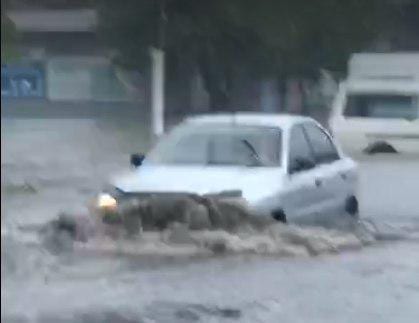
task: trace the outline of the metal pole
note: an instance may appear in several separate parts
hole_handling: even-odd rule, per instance
[[[150,49],[150,53],[152,62],[152,85],[151,94],[152,114],[152,133],[155,139],[161,136],[164,132],[164,72],[165,68],[164,63],[164,52],[160,49],[159,49],[153,47]]]
[[[157,0],[157,4],[159,7],[160,13],[158,23],[159,32],[156,46],[150,48],[150,53],[152,64],[152,87],[151,91],[152,93],[151,97],[152,111],[152,131],[153,139],[159,138],[164,132],[164,102],[165,64],[165,54],[164,50],[165,44],[165,33],[167,18],[165,11],[166,4],[166,0]]]

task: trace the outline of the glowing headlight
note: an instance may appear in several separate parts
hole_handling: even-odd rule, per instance
[[[103,209],[108,209],[113,210],[117,208],[117,201],[114,197],[107,193],[103,193],[99,195],[97,201],[97,207]]]

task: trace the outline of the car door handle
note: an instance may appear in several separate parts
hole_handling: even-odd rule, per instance
[[[322,181],[320,179],[316,178],[315,181],[315,183],[316,187],[320,187],[322,185]]]

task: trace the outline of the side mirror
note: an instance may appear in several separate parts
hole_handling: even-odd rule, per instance
[[[291,174],[302,171],[311,169],[315,167],[315,162],[310,159],[299,157],[298,157],[291,161],[289,168],[289,173]]]
[[[145,156],[144,154],[132,154],[130,158],[130,164],[136,168],[140,167],[142,164],[144,160]]]

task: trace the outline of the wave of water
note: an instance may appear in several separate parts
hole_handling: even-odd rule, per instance
[[[177,276],[170,278],[171,267],[177,272],[185,271],[185,279],[202,275],[201,270],[214,271],[214,277],[224,273],[216,267],[228,265],[229,260],[239,256],[243,257],[235,271],[241,272],[241,267],[251,266],[254,261],[262,261],[267,255],[272,259],[283,259],[285,265],[292,259],[307,259],[320,256],[341,254],[348,251],[354,251],[379,242],[374,238],[374,231],[342,231],[320,228],[306,228],[277,224],[261,232],[247,228],[235,233],[223,231],[208,231],[190,232],[183,230],[147,234],[137,241],[98,239],[86,244],[78,243],[73,250],[54,255],[45,250],[34,236],[16,231],[2,231],[2,322],[91,322],[114,322],[118,323],[133,322],[173,322],[177,323],[196,322],[255,322],[262,312],[268,316],[260,322],[272,321],[269,315],[279,304],[277,300],[259,300],[247,304],[228,301],[220,296],[220,304],[204,298],[196,301],[175,301]],[[163,293],[161,284],[167,284],[171,294]],[[223,293],[216,287],[212,292],[207,289],[206,294]],[[162,275],[169,275],[162,282],[158,276],[162,268]],[[212,263],[204,264],[211,259],[218,260],[217,266]],[[34,302],[33,295],[43,296]],[[149,273],[155,273],[158,278],[152,278]],[[68,295],[68,299],[63,303],[63,295]],[[224,278],[229,281],[231,273]],[[54,294],[58,297],[55,303]],[[251,316],[254,311],[256,317]]]
[[[21,231],[14,226],[8,225],[11,229],[2,231],[2,271],[6,271],[12,280],[30,273],[34,273],[39,276],[48,276],[50,270],[55,270],[57,265],[55,254],[71,254],[78,257],[105,257],[130,257],[140,259],[154,259],[164,264],[168,258],[191,259],[231,255],[266,255],[278,258],[285,257],[309,257],[327,254],[336,254],[348,251],[359,250],[366,246],[385,240],[403,239],[408,237],[408,232],[397,230],[384,232],[379,230],[371,224],[365,221],[358,221],[344,231],[319,227],[302,227],[277,223],[269,226],[263,230],[255,229],[249,226],[244,226],[235,232],[230,232],[222,230],[213,230],[191,231],[180,225],[176,226],[172,229],[159,232],[144,232],[137,239],[115,239],[101,235],[95,237],[86,242],[73,242],[67,235],[59,238],[68,240],[54,240],[55,252],[51,254],[51,248],[45,248],[43,236],[38,233],[39,226],[27,227]],[[62,249],[57,249],[59,244]]]

